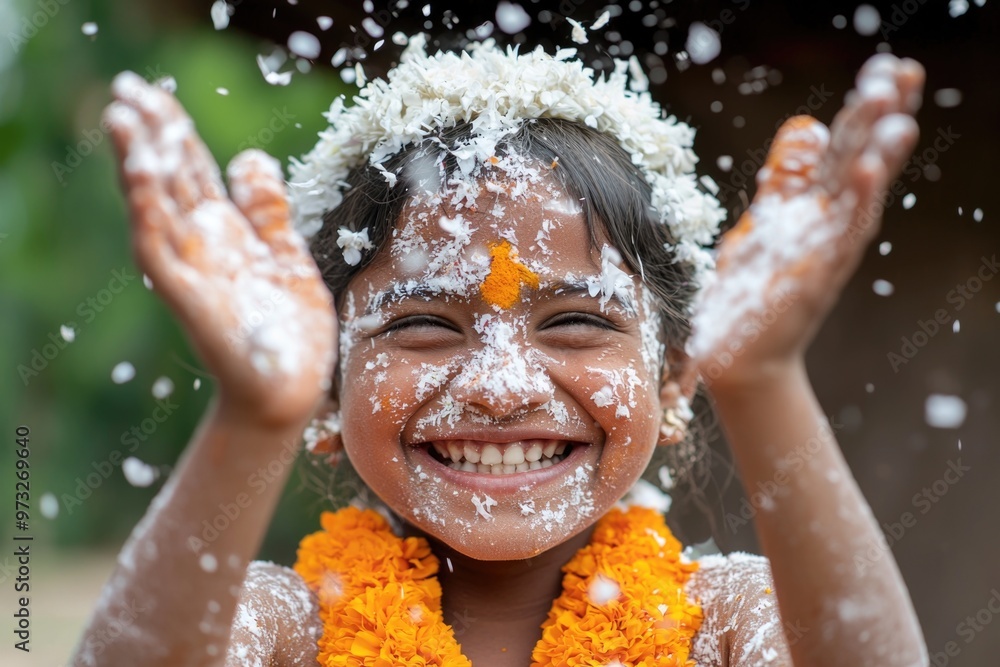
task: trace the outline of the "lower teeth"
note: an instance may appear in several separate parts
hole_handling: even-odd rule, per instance
[[[460,471],[499,475],[511,474],[547,468],[563,460],[566,455],[556,455],[550,458],[544,458],[538,461],[530,462],[526,462],[514,465],[510,464],[496,464],[492,465],[480,464],[474,464],[468,461],[447,463],[448,467]]]

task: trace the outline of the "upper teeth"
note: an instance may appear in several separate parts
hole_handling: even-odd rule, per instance
[[[560,460],[567,447],[566,441],[548,440],[530,440],[504,444],[485,443],[476,441],[452,441],[437,441],[431,443],[434,448],[446,461],[451,460],[450,467],[471,472],[481,472],[497,474],[506,474],[547,467]]]

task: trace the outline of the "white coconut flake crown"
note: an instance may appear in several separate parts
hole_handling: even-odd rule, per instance
[[[554,118],[580,122],[617,139],[652,186],[652,204],[678,241],[679,258],[702,265],[711,263],[702,247],[712,243],[725,214],[716,198],[698,189],[694,168],[698,158],[692,149],[694,129],[666,114],[645,89],[629,90],[629,62],[617,60],[613,74],[598,77],[577,58],[575,49],[561,49],[553,56],[539,48],[521,55],[516,48],[501,49],[491,40],[471,45],[462,53],[443,52],[427,55],[425,35],[411,37],[398,65],[383,79],[374,79],[361,89],[352,106],[346,107],[343,96],[336,98],[325,115],[330,123],[313,149],[300,161],[292,157],[290,187],[297,229],[308,238],[322,226],[322,216],[342,202],[348,172],[368,160],[393,186],[397,177],[382,164],[406,146],[442,129],[471,120],[474,129],[467,145],[461,147],[460,167],[465,174],[494,156],[496,145],[528,119]]]

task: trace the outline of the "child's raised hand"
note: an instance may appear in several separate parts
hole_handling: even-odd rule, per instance
[[[791,118],[779,129],[766,162],[757,177],[759,190],[750,208],[720,242],[717,281],[706,289],[696,309],[690,350],[704,381],[710,386],[716,383],[752,384],[774,368],[798,360],[861,259],[868,243],[878,234],[882,211],[880,198],[913,149],[919,132],[912,116],[919,107],[924,76],[923,68],[916,62],[882,53],[868,60],[830,130],[808,115]]]
[[[245,418],[276,425],[303,420],[313,411],[328,385],[335,359],[336,323],[332,297],[302,239],[291,227],[280,165],[261,151],[245,151],[234,158],[228,169],[231,198],[227,196],[216,163],[194,129],[193,122],[171,94],[128,71],[118,76],[112,86],[116,100],[105,110],[117,150],[123,183],[130,204],[135,260],[182,323],[204,362],[218,378],[220,405]]]

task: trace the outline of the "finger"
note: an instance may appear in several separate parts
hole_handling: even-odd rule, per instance
[[[308,250],[301,236],[292,229],[287,195],[280,164],[273,158],[262,151],[251,149],[238,154],[230,163],[227,170],[232,200],[250,222],[257,235],[271,247],[277,259],[301,261],[303,255],[308,256]]]
[[[814,118],[804,115],[789,118],[778,130],[764,165],[757,177],[759,195],[778,194],[787,199],[809,190],[815,183],[818,177],[818,170],[829,142],[829,132],[825,126]]]
[[[195,131],[193,122],[173,95],[158,86],[149,84],[141,77],[131,72],[123,72],[114,79],[112,89],[117,99],[137,111],[149,130],[149,136],[159,158],[157,170],[165,180],[168,192],[175,198],[181,211],[185,214],[195,209],[205,200],[218,200],[225,196],[217,164]]]
[[[135,110],[116,101],[105,110],[105,121],[110,128],[112,140],[118,157],[120,175],[130,208],[130,219],[134,235],[155,236],[170,244],[175,252],[183,243],[183,237],[173,220],[178,216],[175,203],[165,190],[163,182],[155,172],[156,156],[148,140],[148,130]]]
[[[830,144],[821,168],[820,181],[832,197],[838,196],[848,181],[852,166],[870,144],[872,126],[890,105],[892,101],[881,95],[872,97],[862,98],[857,96],[837,114],[831,127]]]

